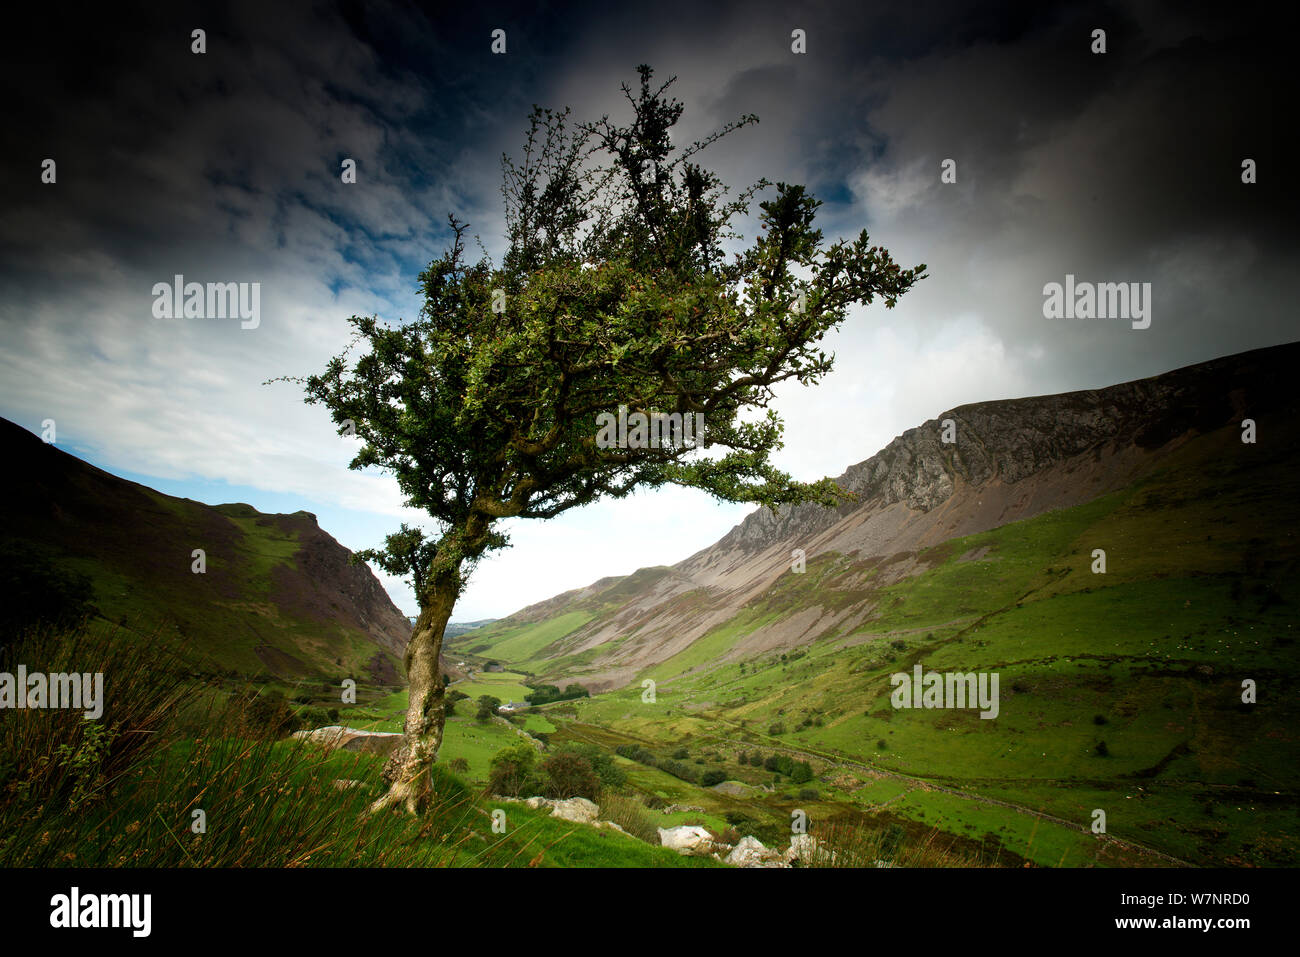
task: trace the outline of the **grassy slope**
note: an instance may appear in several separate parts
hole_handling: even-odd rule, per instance
[[[278,565],[294,569],[300,544],[296,532],[265,520],[265,516],[240,506],[211,507],[145,490],[159,511],[170,517],[169,535],[205,544],[213,539],[212,521],[229,523],[219,534],[225,545],[205,550],[209,577],[190,574],[188,553],[178,553],[186,575],[157,574],[157,569],[136,562],[132,555],[108,550],[95,555],[64,556],[60,563],[87,576],[93,585],[96,606],[105,617],[139,630],[158,630],[183,642],[201,669],[213,668],[248,675],[278,674],[286,677],[313,673],[364,678],[368,662],[379,652],[398,662],[358,629],[304,619],[289,613],[272,600],[271,573]],[[256,654],[260,645],[275,649],[268,660]]]
[[[771,773],[735,765],[734,753],[753,745],[785,748],[817,759],[824,816],[857,807],[912,825],[932,826],[1044,864],[1161,860],[1119,842],[1141,845],[1196,864],[1299,863],[1297,705],[1284,693],[1286,677],[1296,672],[1297,528],[1300,512],[1290,460],[1295,434],[1279,435],[1269,445],[1243,446],[1232,429],[1189,442],[1154,476],[1117,494],[943,545],[920,555],[932,568],[886,588],[871,589],[872,571],[846,556],[820,556],[804,576],[789,575],[771,595],[624,689],[551,711],[577,714],[567,731],[612,745],[624,740],[722,750],[733,778],[770,784]],[[878,612],[853,634],[821,639],[793,662],[771,653],[754,661],[710,665],[753,628],[809,604],[836,600],[870,595]],[[889,675],[920,662],[926,670],[1000,673],[1001,715],[982,721],[974,711],[892,709]],[[691,794],[719,811],[735,803],[669,778],[673,799]],[[784,814],[793,791],[747,799],[772,815]],[[1095,808],[1106,811],[1110,841],[1100,841],[1087,831]],[[640,681],[645,676],[659,680],[657,703],[642,703]],[[1258,682],[1259,704],[1240,704],[1242,679]],[[1107,574],[1090,572],[1094,548],[1107,550]],[[979,561],[959,560],[977,547],[989,549]],[[785,734],[767,733],[780,720]]]

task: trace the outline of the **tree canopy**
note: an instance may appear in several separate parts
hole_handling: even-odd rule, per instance
[[[394,475],[407,502],[435,520],[434,534],[402,524],[381,549],[360,554],[392,573],[409,577],[422,609],[407,656],[408,674],[415,656],[440,647],[443,628],[470,568],[485,552],[508,544],[496,521],[511,518],[549,518],[599,499],[670,484],[698,488],[722,500],[775,506],[803,502],[837,503],[844,494],[830,479],[801,483],[773,466],[769,456],[781,447],[782,421],[770,407],[780,382],[816,384],[833,366],[820,341],[855,306],[881,299],[888,308],[924,275],[925,265],[903,270],[866,233],[827,244],[814,222],[820,203],[801,186],[776,183],[774,195],[759,203],[758,237],[746,247],[733,227],[755,196],[773,185],[763,179],[735,195],[698,157],[714,141],[758,120],[749,114],[680,149],[669,135],[684,109],[643,65],[638,88],[623,85],[631,122],[571,123],[570,112],[534,108],[520,158],[502,157],[507,247],[500,263],[467,254],[465,224],[450,216],[450,248],[418,276],[424,303],[416,319],[397,323],[352,316],[353,342],[321,372],[305,379],[306,401],[325,405],[339,429],[363,440],[351,468],[377,467]],[[431,760],[441,733],[441,684],[435,675],[420,702],[413,691],[403,761]],[[668,426],[669,442],[598,441],[598,422],[615,415]],[[704,427],[691,441],[670,426],[686,417]]]

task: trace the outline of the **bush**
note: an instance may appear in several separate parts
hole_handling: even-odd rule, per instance
[[[684,747],[679,747],[672,753],[671,757],[676,760],[685,760],[689,758],[689,751]]]
[[[769,726],[768,732],[772,736],[780,736],[785,734],[786,732],[785,726],[780,722],[775,722]]]
[[[626,782],[626,773],[613,762],[611,754],[595,745],[580,742],[565,744],[560,750],[578,755],[588,762],[603,788],[619,788]],[[534,737],[544,740],[545,736],[539,733],[533,733]]]
[[[766,770],[788,776],[793,776],[795,769],[795,762],[787,755],[777,755],[775,754],[768,757],[764,762],[764,766]]]
[[[804,788],[797,793],[800,800],[817,800],[819,797],[819,793],[816,789]]]
[[[1098,742],[1094,749],[1096,754],[1099,756],[1105,757],[1109,756],[1109,750],[1104,740]]]
[[[600,783],[590,763],[575,751],[558,751],[544,759],[541,765],[545,796],[558,799],[577,797],[595,800],[599,791]]]
[[[887,750],[888,746],[886,741],[883,739],[879,739],[877,742],[877,748],[881,750]]]
[[[794,764],[789,774],[793,782],[797,784],[809,782],[813,777],[813,772],[810,763],[806,761],[801,761]]]
[[[305,728],[319,728],[331,724],[331,719],[328,711],[321,707],[305,707],[298,710],[298,717]]]
[[[700,785],[704,787],[711,787],[722,783],[727,780],[726,774],[722,770],[714,769],[703,772],[700,778]]]
[[[482,695],[477,699],[478,703],[478,709],[475,716],[476,721],[481,724],[487,723],[496,713],[497,709],[501,704],[500,699],[489,695]]]
[[[467,759],[463,757],[458,757],[451,760],[448,764],[448,770],[456,774],[467,774],[470,769],[469,763]]]
[[[274,689],[244,700],[232,699],[236,706],[242,705],[242,731],[246,736],[256,738],[283,738],[302,728],[302,721],[289,705],[282,692]]]
[[[525,697],[525,701],[534,706],[559,701],[571,700],[584,697],[589,697],[589,692],[581,684],[572,683],[562,691],[556,685],[541,685],[535,686],[533,691]]]
[[[669,759],[659,763],[658,767],[662,770],[689,783],[696,783],[698,779],[697,773],[693,767],[678,761]]]
[[[498,752],[490,761],[489,788],[492,793],[510,797],[531,796],[540,793],[544,785],[536,767],[537,751],[524,741]]]

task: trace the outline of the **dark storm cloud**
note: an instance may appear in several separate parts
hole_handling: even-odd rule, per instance
[[[783,465],[803,477],[834,473],[874,452],[897,433],[956,403],[1101,385],[1296,337],[1291,288],[1297,249],[1288,147],[1295,105],[1288,38],[1266,6],[1157,3],[1102,5],[839,4],[467,5],[450,12],[408,4],[348,3],[293,7],[248,2],[210,7],[111,5],[90,13],[46,9],[0,38],[6,139],[0,200],[0,412],[31,426],[47,414],[109,464],[161,476],[212,476],[392,515],[401,508],[391,482],[345,472],[349,451],[293,389],[259,386],[269,377],[313,371],[345,341],[348,314],[413,315],[416,273],[444,247],[448,212],[470,222],[491,252],[500,252],[499,154],[519,148],[531,104],[572,108],[580,121],[626,109],[619,87],[648,61],[687,105],[678,143],[751,112],[762,121],[719,142],[701,157],[736,188],[762,178],[806,183],[825,202],[820,223],[829,240],[866,228],[904,264],[927,262],[931,275],[893,311],[859,310],[831,340],[839,370],[817,389],[782,392],[788,439]],[[540,578],[526,530],[509,556],[479,572],[488,583],[523,580],[508,562],[532,563],[536,600],[618,568],[675,560],[718,536],[700,510],[683,505],[674,549],[649,554],[644,543],[597,544],[578,515],[567,519],[572,549]],[[178,272],[200,281],[262,281],[262,327],[152,320],[150,288]],[[1042,286],[1072,273],[1084,280],[1152,282],[1153,326],[1045,320]],[[38,182],[43,158],[58,160],[58,186]],[[358,185],[339,183],[342,158],[358,160]],[[207,29],[208,53],[190,54],[190,30]],[[493,57],[489,34],[506,29],[509,55]],[[1259,184],[1241,184],[1240,162],[1258,161]],[[1107,29],[1108,53],[1088,51],[1093,28]],[[957,160],[958,183],[940,184],[940,162]],[[807,31],[808,54],[790,53],[792,29]]]

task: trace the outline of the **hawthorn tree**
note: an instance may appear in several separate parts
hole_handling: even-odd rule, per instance
[[[684,108],[641,66],[639,90],[623,85],[631,122],[569,123],[569,112],[534,108],[520,160],[502,156],[507,245],[501,263],[466,256],[464,224],[451,217],[451,247],[418,276],[424,302],[417,319],[393,324],[354,315],[352,343],[321,372],[302,380],[308,403],[325,405],[342,434],[355,434],[363,442],[351,468],[379,467],[395,476],[408,504],[432,517],[433,531],[401,525],[381,549],[358,554],[410,582],[421,608],[405,656],[410,696],[403,743],[384,768],[389,790],[373,807],[421,810],[444,729],[443,683],[438,665],[444,630],[469,573],[483,554],[509,544],[498,524],[502,519],[549,518],[596,500],[672,483],[703,490],[722,500],[776,506],[806,502],[834,505],[845,495],[830,479],[805,484],[772,467],[768,457],[781,446],[782,423],[769,406],[778,382],[817,383],[833,366],[818,344],[852,306],[881,298],[891,309],[927,268],[902,269],[863,232],[856,239],[826,244],[813,223],[819,204],[800,186],[777,184],[774,196],[761,204],[759,237],[728,257],[723,243],[744,240],[732,227],[766,179],[735,195],[696,159],[703,148],[758,119],[750,114],[679,150],[669,136]],[[622,407],[630,425],[667,424],[665,441],[642,442],[631,430],[621,446],[598,441],[598,417],[615,415]],[[675,423],[704,422],[704,432],[688,440]]]

